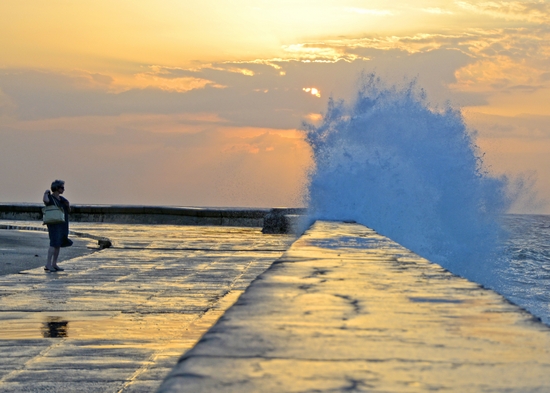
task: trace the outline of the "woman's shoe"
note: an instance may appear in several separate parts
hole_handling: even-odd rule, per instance
[[[56,269],[52,267],[53,268],[50,268],[44,267],[44,271],[47,273],[52,273],[57,271]]]
[[[66,270],[58,266],[56,266],[53,268],[57,271],[63,271]]]

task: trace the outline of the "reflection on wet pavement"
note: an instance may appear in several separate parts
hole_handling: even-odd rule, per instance
[[[46,322],[43,323],[42,329],[42,333],[44,338],[63,338],[68,337],[68,322],[59,317],[48,317]]]
[[[0,392],[38,391],[78,391],[123,392],[154,391],[184,352],[193,346],[258,275],[271,265],[293,241],[294,237],[262,234],[260,228],[98,224],[74,223],[70,229],[110,238],[115,247],[61,263],[66,271],[47,275],[42,268],[28,270],[24,274],[0,276]]]

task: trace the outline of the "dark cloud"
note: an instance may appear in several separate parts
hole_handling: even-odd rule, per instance
[[[155,87],[133,88],[123,92],[115,92],[112,87],[112,79],[106,75],[89,74],[64,74],[31,70],[5,70],[0,73],[0,88],[15,106],[17,117],[22,120],[33,120],[63,117],[86,116],[112,116],[127,113],[155,113],[162,114],[185,113],[215,113],[235,126],[283,128],[298,128],[307,114],[323,112],[328,96],[346,99],[353,96],[361,72],[376,72],[391,81],[402,82],[405,78],[418,80],[420,86],[427,91],[429,99],[437,103],[449,100],[462,104],[483,103],[483,97],[478,95],[456,94],[449,90],[448,84],[455,82],[454,71],[471,62],[472,58],[459,51],[442,49],[412,54],[401,51],[383,51],[365,48],[353,50],[370,58],[351,61],[323,62],[274,61],[270,64],[252,63],[220,63],[193,70],[185,70],[174,68],[152,67],[146,74],[159,79],[168,81],[186,77],[209,81],[204,87],[185,91],[172,91]],[[321,91],[321,99],[303,91],[307,87],[314,87]]]
[[[313,110],[319,110],[318,99],[307,95],[301,89],[300,85],[283,88],[277,87],[277,82],[266,82],[264,78],[260,78],[252,83],[240,83],[239,79],[253,78],[229,72],[215,72],[222,76],[219,80],[229,85],[225,88],[206,87],[185,92],[167,91],[155,88],[133,89],[120,93],[113,93],[107,90],[90,89],[78,86],[74,78],[70,76],[32,71],[16,72],[5,72],[0,75],[0,88],[15,104],[17,117],[22,120],[33,120],[63,117],[103,115],[110,116],[126,113],[188,113],[211,112],[216,113],[238,126],[255,126],[279,128],[294,128],[299,126],[301,116]],[[213,76],[213,71],[203,73],[208,77]]]

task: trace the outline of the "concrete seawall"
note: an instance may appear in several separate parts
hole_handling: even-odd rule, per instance
[[[186,353],[159,389],[161,393],[202,392],[417,392],[435,391],[456,392],[550,392],[550,329],[531,315],[494,292],[453,274],[415,254],[387,238],[361,225],[318,221],[277,261],[251,284],[243,295],[203,337],[195,347]]]
[[[126,224],[151,224],[184,225],[229,226],[256,227],[264,227],[264,217],[274,215],[283,217],[288,214],[298,215],[306,213],[304,209],[279,208],[274,209],[264,208],[210,208],[188,207],[146,206],[116,205],[72,205],[71,222],[96,222]],[[0,203],[0,220],[42,220],[42,204],[16,204]]]

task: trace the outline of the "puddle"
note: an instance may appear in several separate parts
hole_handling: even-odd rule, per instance
[[[105,323],[121,313],[118,312],[30,312],[0,312],[0,321],[2,325],[0,332],[0,339],[24,339],[47,338],[57,338],[78,337],[83,326],[89,326],[100,323]],[[98,326],[98,336],[102,335],[101,330]]]
[[[101,311],[9,312],[0,312],[0,340],[12,340],[50,338],[88,340],[115,340],[121,342],[125,340],[135,340],[150,341],[152,346],[163,346],[165,342],[169,342],[175,340],[193,343],[201,337],[237,299],[243,291],[232,291],[223,298],[219,300],[216,306],[205,312],[201,310],[194,313],[149,313],[145,314],[114,311],[105,312]]]

